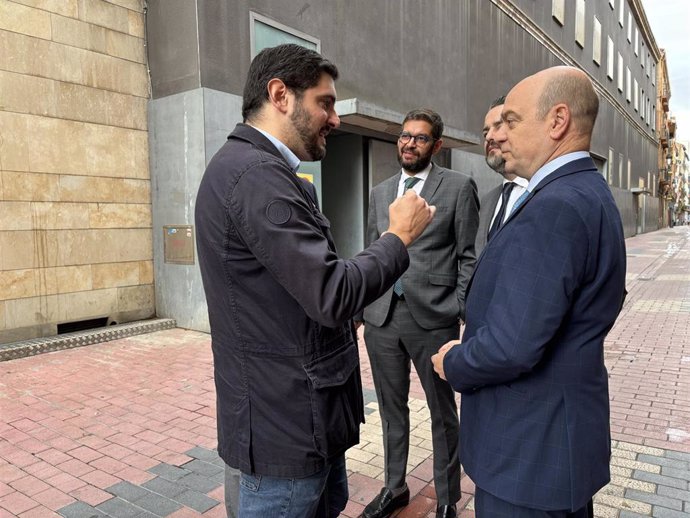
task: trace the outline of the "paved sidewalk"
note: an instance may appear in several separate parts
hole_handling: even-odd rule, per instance
[[[112,517],[197,516],[224,517],[222,464],[215,452],[215,402],[209,336],[191,331],[175,329],[0,363],[0,517]],[[660,518],[690,517],[690,227],[676,227],[628,239],[628,299],[619,320],[607,339],[606,357],[611,383],[613,448],[612,482],[595,497],[595,516],[629,518],[652,516]],[[366,352],[361,348],[367,415],[360,445],[348,453],[350,501],[344,515],[355,518],[382,486],[383,461],[379,419]],[[398,517],[432,517],[436,504],[433,487],[429,417],[420,384],[414,380],[411,393],[412,442],[408,482],[414,498]],[[463,475],[460,517],[473,517],[473,484]]]

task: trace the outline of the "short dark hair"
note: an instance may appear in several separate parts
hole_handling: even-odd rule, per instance
[[[440,115],[436,112],[430,109],[415,109],[407,113],[402,122],[403,127],[408,120],[422,120],[428,122],[431,126],[431,133],[434,140],[438,140],[443,136],[444,124]]]
[[[489,109],[492,109],[498,106],[505,104],[505,102],[506,96],[504,95],[493,100],[490,105]]]
[[[245,122],[258,112],[262,106],[268,99],[267,86],[270,80],[276,78],[280,80],[300,98],[306,89],[316,86],[319,82],[323,73],[329,74],[335,81],[338,77],[338,71],[336,66],[316,52],[296,44],[284,44],[278,46],[264,49],[252,60],[245,85],[243,95],[242,115]]]

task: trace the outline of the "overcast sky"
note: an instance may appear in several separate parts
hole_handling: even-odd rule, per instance
[[[670,109],[671,115],[676,116],[677,128],[677,139],[686,142],[690,141],[690,3],[686,0],[642,0],[643,5],[658,47],[666,50],[667,60],[671,90]]]

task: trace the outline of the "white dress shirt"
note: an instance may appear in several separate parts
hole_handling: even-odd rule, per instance
[[[529,182],[525,178],[517,177],[511,181],[515,184],[511,192],[504,215],[504,221],[508,218],[516,201],[526,190]],[[491,228],[494,220],[498,214],[502,204],[502,197],[499,196],[489,227]],[[510,182],[504,179],[503,185]]]
[[[421,192],[424,184],[424,183],[428,176],[432,166],[432,163],[428,163],[430,164],[423,170],[419,172],[414,175],[408,175],[405,171],[401,170],[400,178],[398,187],[397,196],[399,197],[403,195],[404,189],[404,183],[407,178],[414,177],[420,179],[412,188],[419,196]]]

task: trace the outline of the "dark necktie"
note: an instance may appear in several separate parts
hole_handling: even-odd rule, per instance
[[[404,180],[403,196],[407,190],[411,188],[422,179],[415,177],[409,177]]]
[[[407,190],[411,188],[422,179],[415,177],[409,177],[404,180],[403,196]],[[394,293],[400,298],[404,292],[402,284],[401,278],[398,278],[395,282],[393,289]]]
[[[501,205],[497,214],[492,224],[488,233],[487,240],[491,239],[492,237],[497,231],[501,226],[505,217],[506,213],[506,209],[510,195],[515,185],[513,182],[508,182],[503,185],[502,189],[501,200]]]

